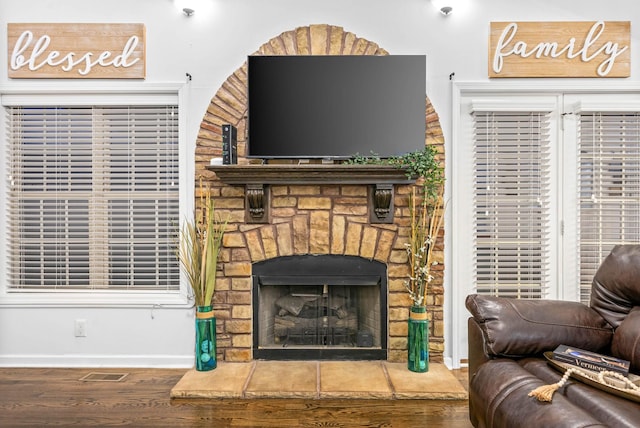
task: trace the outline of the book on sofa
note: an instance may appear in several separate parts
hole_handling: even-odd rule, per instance
[[[610,356],[597,353],[565,345],[559,345],[553,352],[553,358],[559,361],[571,364],[584,369],[595,371],[613,371],[627,376],[629,373],[630,362]]]

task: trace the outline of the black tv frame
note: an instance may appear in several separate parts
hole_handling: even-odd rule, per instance
[[[248,98],[247,157],[265,159],[345,159],[357,155],[377,155],[384,158],[421,150],[424,146],[426,102],[426,55],[393,55],[377,56],[355,55],[312,55],[260,56],[248,56]]]

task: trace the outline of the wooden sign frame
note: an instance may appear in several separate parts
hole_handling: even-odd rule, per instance
[[[630,21],[601,21],[587,22],[491,22],[490,29],[488,60],[488,74],[491,78],[514,77],[592,77],[596,78],[611,77],[630,77],[631,54]]]
[[[8,77],[14,79],[62,78],[71,79],[144,79],[146,74],[146,32],[144,24],[76,23],[8,23],[7,27],[8,43]]]

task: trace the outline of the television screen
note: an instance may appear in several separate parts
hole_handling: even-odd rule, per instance
[[[387,56],[248,56],[248,156],[256,158],[347,158],[356,154],[367,155],[374,153],[384,158],[423,149],[425,138],[426,81],[426,57],[422,55],[391,55]]]

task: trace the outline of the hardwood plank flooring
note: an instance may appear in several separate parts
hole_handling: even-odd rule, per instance
[[[311,427],[369,427],[400,428],[427,427],[470,428],[467,401],[324,399],[251,399],[247,400],[229,399],[170,399],[169,392],[187,371],[181,369],[63,369],[0,368],[0,427],[78,426],[185,427],[252,427],[260,428]],[[114,373],[129,373],[121,382],[85,382],[78,380],[89,372]],[[453,372],[466,387],[467,375],[464,369]]]

